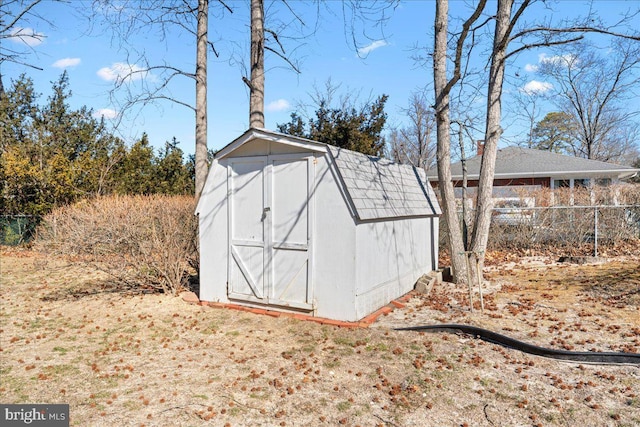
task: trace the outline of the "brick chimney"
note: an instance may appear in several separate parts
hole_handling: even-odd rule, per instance
[[[483,156],[484,148],[484,140],[477,140],[477,155],[481,156],[482,154]]]

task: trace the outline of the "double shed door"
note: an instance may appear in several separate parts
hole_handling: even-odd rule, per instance
[[[229,196],[229,224],[230,248],[228,296],[233,299],[257,303],[282,306],[312,311],[310,254],[312,206],[312,183],[314,175],[314,156],[299,155],[279,155],[233,158],[229,160],[228,174]]]

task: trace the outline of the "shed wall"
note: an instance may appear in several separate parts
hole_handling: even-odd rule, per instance
[[[199,228],[200,250],[200,277],[199,299],[205,301],[228,302],[227,294],[228,248],[228,216],[227,193],[227,169],[215,159],[211,164],[208,178],[199,202]]]
[[[412,290],[418,278],[432,269],[431,244],[431,218],[409,218],[362,223],[358,224],[356,231],[356,306],[357,316],[363,317],[394,299]]]
[[[355,294],[354,285],[356,277],[355,273],[356,249],[355,223],[348,208],[348,204],[339,184],[334,166],[328,160],[327,154],[317,158],[316,170],[315,203],[316,208],[315,215],[313,274],[312,273],[317,316],[347,321],[354,321],[358,320],[355,308]]]
[[[238,148],[233,153],[233,155],[225,158],[236,157],[244,157],[279,154],[308,153],[310,152],[299,147],[286,145],[258,139],[246,143]]]
[[[200,299],[204,301],[228,302],[229,242],[228,193],[229,189],[227,165],[232,158],[297,153],[315,156],[315,169],[311,178],[313,203],[309,218],[312,229],[309,242],[312,256],[308,261],[311,272],[310,288],[316,316],[348,321],[356,321],[411,290],[419,277],[436,266],[433,260],[433,239],[437,242],[437,218],[415,217],[363,222],[357,222],[353,204],[343,184],[336,166],[329,154],[284,144],[258,139],[242,144],[229,156],[214,160],[198,208],[200,228]]]

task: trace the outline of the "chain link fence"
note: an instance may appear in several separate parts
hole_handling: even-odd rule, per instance
[[[592,247],[594,256],[598,256],[598,247],[604,245],[609,246],[640,239],[640,205],[625,205],[621,206],[562,206],[540,207],[517,207],[495,208],[492,213],[492,220],[488,246],[492,249],[517,248],[525,249],[533,246],[580,247],[586,244]]]
[[[29,242],[35,237],[36,229],[41,220],[41,216],[25,215],[0,215],[0,245],[15,246]]]
[[[640,205],[625,205],[621,206],[563,206],[541,207],[502,207],[493,209],[489,240],[489,249],[527,248],[549,246],[580,247],[586,244],[592,246],[596,256],[599,246],[614,245],[625,241],[640,240]],[[0,215],[0,245],[14,246],[30,242],[35,236],[37,227],[41,220],[40,216],[22,215]],[[444,231],[439,234],[444,239]],[[440,227],[444,226],[443,220]]]

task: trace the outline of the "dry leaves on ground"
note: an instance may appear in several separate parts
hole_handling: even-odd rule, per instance
[[[486,269],[491,282],[485,287],[485,313],[469,312],[466,290],[448,284],[436,285],[430,295],[417,296],[367,329],[340,329],[308,322],[186,304],[178,298],[156,294],[126,295],[110,291],[108,276],[75,264],[27,252],[2,252],[0,300],[0,390],[3,402],[55,402],[71,404],[71,425],[125,425],[300,426],[333,425],[365,426],[626,425],[640,425],[640,374],[637,366],[602,366],[563,362],[527,355],[465,336],[394,331],[392,327],[441,322],[463,322],[483,326],[536,344],[577,350],[640,351],[640,304],[638,300],[640,260],[623,260],[596,266],[561,266],[543,261]]]

